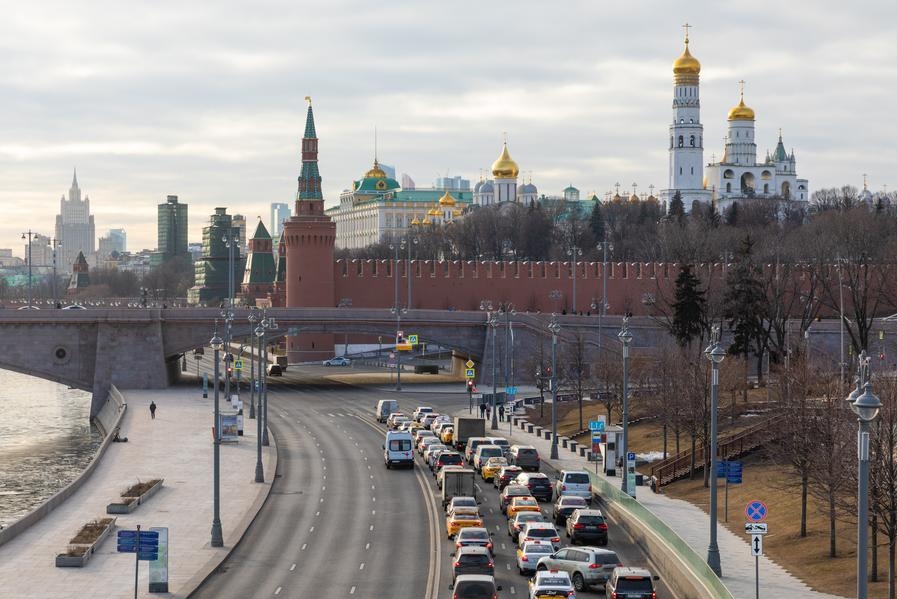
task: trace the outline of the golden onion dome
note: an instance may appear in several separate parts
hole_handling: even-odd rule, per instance
[[[510,156],[506,142],[505,141],[500,157],[492,164],[492,171],[493,177],[505,179],[509,178],[516,179],[519,173],[519,168],[517,164]]]
[[[700,62],[690,54],[689,47],[689,41],[686,36],[684,52],[673,62],[674,83],[678,84],[691,85],[697,85],[699,75],[701,68]]]
[[[439,206],[455,206],[456,201],[447,190],[446,190],[443,196],[438,201]]]
[[[618,193],[614,195],[612,200],[613,202],[618,203],[622,202],[622,198]]]
[[[385,179],[387,176],[378,163],[377,159],[375,159],[372,168],[365,174],[365,178],[374,178]]]
[[[639,202],[640,201],[638,196],[634,193],[630,196],[629,200],[630,202],[635,203]]]
[[[739,104],[731,109],[728,114],[728,121],[739,120],[747,120],[751,121],[755,120],[755,113],[753,109],[745,105],[742,94]]]
[[[432,223],[432,222],[428,215],[427,217],[425,217],[421,224],[424,225],[431,225]]]
[[[656,198],[653,194],[649,195],[646,201],[650,203],[657,203],[657,198]]]
[[[432,216],[436,217],[440,216],[440,212],[438,208],[434,207],[427,212],[428,216]]]
[[[411,222],[412,227],[413,226],[417,226],[421,224],[421,221],[415,216]]]

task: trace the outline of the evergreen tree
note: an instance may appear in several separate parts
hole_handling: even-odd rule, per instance
[[[679,223],[683,222],[685,214],[684,209],[684,205],[681,197],[681,193],[677,190],[674,195],[669,204],[668,215],[671,219]]]
[[[739,210],[739,206],[737,201],[731,204],[725,211],[725,223],[727,226],[734,227],[738,226]]]
[[[589,220],[589,226],[596,240],[597,239],[603,239],[605,235],[605,227],[606,225],[600,201],[595,201]]]
[[[729,349],[729,354],[745,356],[752,354],[759,358],[764,355],[767,341],[763,325],[766,314],[766,298],[762,281],[762,269],[754,262],[753,253],[754,240],[748,235],[742,242],[741,248],[736,252],[734,268],[730,269],[727,276],[727,287],[723,300],[723,314],[727,321],[729,327],[733,332],[733,342]],[[762,377],[762,358],[758,363],[758,382]]]
[[[673,318],[670,329],[678,344],[683,348],[689,346],[695,338],[699,337],[706,328],[706,305],[705,290],[699,288],[700,281],[693,273],[689,264],[685,264],[680,267],[680,271],[675,282],[675,300],[672,306],[673,310]]]

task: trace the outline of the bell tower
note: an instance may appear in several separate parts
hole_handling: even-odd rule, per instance
[[[284,222],[283,239],[286,246],[286,307],[331,307],[335,305],[334,292],[334,248],[337,225],[324,213],[324,202],[321,189],[321,179],[318,168],[318,139],[316,135],[311,98],[306,96],[308,105],[305,131],[302,141],[302,163],[295,203],[294,216]],[[332,357],[334,345],[333,334],[299,334],[287,338],[288,362],[295,362]]]

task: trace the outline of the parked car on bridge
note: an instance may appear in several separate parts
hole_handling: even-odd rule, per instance
[[[351,360],[344,356],[338,356],[327,360],[323,360],[323,365],[328,367],[333,366],[343,367],[341,366],[351,366]]]

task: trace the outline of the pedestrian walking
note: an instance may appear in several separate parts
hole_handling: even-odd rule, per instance
[[[498,409],[499,411],[499,419],[503,421],[504,420],[505,410],[504,404],[501,404]]]
[[[489,419],[491,416],[491,408],[490,406],[486,406],[486,411],[485,415],[486,419]]]
[[[486,411],[487,408],[485,403],[481,403],[479,407],[480,413],[480,417],[484,419]]]
[[[156,409],[157,407],[153,400],[149,406],[149,409],[151,414],[151,418],[155,420]]]

